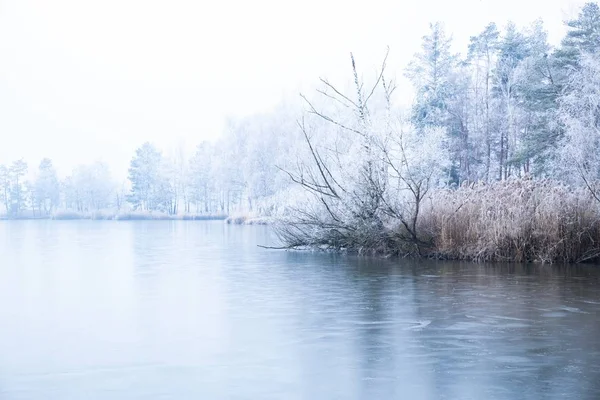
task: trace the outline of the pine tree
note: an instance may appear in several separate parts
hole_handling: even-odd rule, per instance
[[[600,8],[596,2],[589,2],[584,5],[577,18],[567,22],[567,32],[559,48],[555,51],[553,59],[557,72],[557,81],[562,85],[566,85],[570,73],[579,68],[581,56],[585,53],[594,54],[600,51]]]
[[[451,182],[458,183],[461,179],[461,135],[466,135],[466,128],[460,125],[460,121],[456,121],[457,113],[450,112],[452,98],[456,95],[456,87],[452,84],[458,61],[458,57],[451,53],[451,38],[446,36],[443,25],[438,22],[430,25],[430,33],[422,38],[422,50],[415,55],[407,70],[407,75],[411,80],[416,90],[416,96],[411,119],[417,130],[422,132],[428,128],[435,128],[439,127],[445,129],[452,152],[452,166],[449,172]]]
[[[458,58],[450,52],[451,38],[447,38],[442,24],[438,22],[430,25],[430,33],[422,38],[422,51],[416,54],[407,71],[408,77],[412,80],[417,92],[416,96],[417,100],[413,108],[413,122],[419,129],[427,126],[440,127],[447,123],[447,101],[450,96],[450,87],[449,82],[451,74]]]

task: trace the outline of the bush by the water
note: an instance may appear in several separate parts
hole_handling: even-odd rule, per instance
[[[247,214],[239,214],[237,215],[232,215],[224,219],[227,224],[245,225],[268,225],[273,222],[273,218],[269,217],[260,217],[254,216]]]

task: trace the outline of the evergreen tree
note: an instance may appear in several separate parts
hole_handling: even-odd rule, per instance
[[[416,89],[417,100],[413,108],[413,123],[420,128],[429,126],[438,127],[446,126],[447,120],[447,101],[451,94],[450,77],[457,60],[456,56],[450,53],[451,38],[447,37],[442,24],[438,22],[430,25],[430,33],[422,38],[422,51],[416,54],[408,69],[407,74],[412,81]]]
[[[579,68],[581,56],[585,53],[589,53],[594,54],[600,51],[600,8],[596,2],[589,2],[584,5],[577,18],[567,22],[567,32],[560,46],[554,53],[553,61],[557,69],[556,78],[558,84],[565,85],[571,72]]]
[[[550,51],[550,46],[547,41],[547,34],[541,21],[535,21],[526,37],[529,55],[521,64],[516,95],[523,117],[519,147],[513,153],[510,161],[513,165],[521,167],[524,173],[529,173],[537,175],[544,175],[549,163],[549,152],[554,146],[558,136],[558,127],[556,114],[559,88],[554,79],[554,73],[548,55]]]
[[[455,95],[456,88],[452,83],[458,60],[457,56],[451,53],[451,38],[446,36],[443,25],[437,22],[430,25],[430,33],[422,38],[422,50],[415,55],[407,70],[407,74],[416,88],[416,100],[413,106],[412,121],[418,131],[422,132],[429,128],[440,127],[445,129],[452,152],[452,165],[449,172],[451,182],[458,183],[461,179],[460,175],[461,165],[461,145],[460,136],[466,132],[459,122],[451,120],[458,115],[450,113],[451,100]]]

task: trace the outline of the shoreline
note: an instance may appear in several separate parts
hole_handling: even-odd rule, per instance
[[[256,217],[233,215],[203,215],[191,214],[175,215],[148,213],[127,213],[119,214],[100,212],[87,214],[67,212],[62,212],[54,215],[46,216],[28,216],[8,217],[4,215],[0,216],[0,221],[40,221],[45,220],[68,221],[86,220],[99,221],[197,221],[221,221],[231,225],[271,225],[274,220],[272,217]]]
[[[67,221],[87,220],[96,221],[218,221],[225,221],[228,217],[225,215],[211,215],[207,216],[203,215],[165,215],[159,214],[137,215],[128,214],[116,215],[110,214],[88,215],[78,215],[71,214],[67,215],[43,216],[26,216],[12,217],[0,216],[0,221],[40,221],[44,220]]]
[[[556,260],[545,260],[533,259],[527,260],[514,258],[494,259],[483,259],[475,257],[461,257],[451,252],[425,252],[421,255],[410,253],[383,253],[370,249],[359,250],[348,248],[336,248],[320,245],[300,245],[298,246],[282,246],[276,247],[258,246],[268,250],[282,250],[301,253],[327,253],[348,256],[382,259],[417,259],[444,262],[463,262],[471,264],[492,263],[509,264],[544,265],[552,264],[557,265],[598,265],[600,259],[593,257],[589,259],[576,261]],[[0,215],[0,222],[5,221],[79,221],[83,220],[96,221],[221,221],[228,225],[236,225],[240,226],[251,225],[271,226],[275,220],[269,217],[226,216],[222,215],[205,216],[199,215],[162,215],[131,215],[109,216],[105,215],[99,218],[89,215],[69,216],[68,218],[64,216],[32,217],[24,216],[16,218],[8,218]]]

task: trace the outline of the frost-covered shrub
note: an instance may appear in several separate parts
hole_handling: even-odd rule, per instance
[[[226,218],[225,221],[228,224],[234,224],[239,225],[244,224],[249,217],[247,217],[249,216],[244,214],[244,215],[239,214],[237,215],[233,215]]]
[[[430,189],[438,186],[449,163],[444,129],[432,127],[417,129],[399,115],[392,106],[393,84],[384,77],[385,59],[381,72],[370,86],[360,80],[353,57],[352,70],[354,77],[354,87],[345,94],[324,79],[316,100],[305,98],[307,114],[298,124],[305,138],[296,168],[288,172],[292,180],[304,189],[304,193],[294,199],[294,203],[280,218],[275,230],[288,247],[311,247],[367,253],[398,254],[421,253],[422,244],[417,228],[421,204]]]

